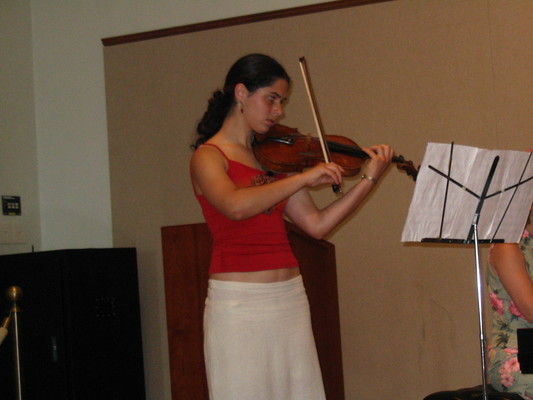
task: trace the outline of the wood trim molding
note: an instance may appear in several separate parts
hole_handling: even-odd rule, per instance
[[[150,31],[119,36],[106,38],[102,39],[102,43],[106,47],[136,42],[189,33],[245,24],[295,16],[351,7],[360,6],[369,4],[393,1],[395,0],[339,0],[334,1],[274,11],[217,20],[181,26]]]

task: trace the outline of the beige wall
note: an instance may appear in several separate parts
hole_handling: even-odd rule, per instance
[[[166,332],[160,234],[160,226],[201,222],[202,215],[190,189],[188,162],[195,121],[200,117],[210,93],[222,84],[223,74],[236,56],[251,51],[263,51],[275,56],[287,67],[295,82],[284,123],[309,133],[315,130],[298,69],[297,58],[304,55],[308,61],[326,133],[348,136],[360,144],[389,143],[408,159],[420,164],[427,142],[451,142],[485,148],[520,149],[531,147],[533,91],[530,72],[533,66],[533,5],[530,1],[478,0],[464,1],[404,0],[201,33],[105,48],[114,245],[138,247],[147,367],[167,375]],[[401,244],[399,239],[415,184],[403,174],[391,169],[367,204],[327,239],[336,245],[338,265],[346,399],[390,398],[412,400],[434,391],[481,384],[475,280],[474,250],[472,246]],[[328,188],[312,193],[320,205],[334,200]]]

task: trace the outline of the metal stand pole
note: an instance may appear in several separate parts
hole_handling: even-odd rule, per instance
[[[477,288],[477,292],[478,310],[481,354],[482,386],[482,400],[488,400],[487,393],[486,370],[486,357],[485,353],[486,347],[486,342],[484,334],[483,302],[482,277],[479,250],[479,245],[477,223],[479,218],[479,214],[475,214],[472,224],[473,228],[475,247],[476,272]]]
[[[22,291],[18,286],[13,286],[7,289],[6,296],[8,301],[12,302],[12,306],[10,310],[11,319],[13,324],[13,344],[15,381],[16,391],[16,400],[23,400],[22,377],[21,356],[21,352],[19,328],[19,313],[21,311],[17,303],[22,299]]]

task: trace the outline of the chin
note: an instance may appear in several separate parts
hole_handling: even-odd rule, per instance
[[[256,129],[254,129],[255,132],[260,134],[264,134],[270,131],[271,127],[270,125],[267,125],[259,127]]]

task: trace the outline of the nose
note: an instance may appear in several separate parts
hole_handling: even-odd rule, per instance
[[[274,113],[277,117],[281,117],[284,114],[283,109],[283,105],[280,103],[275,103],[273,111]]]

